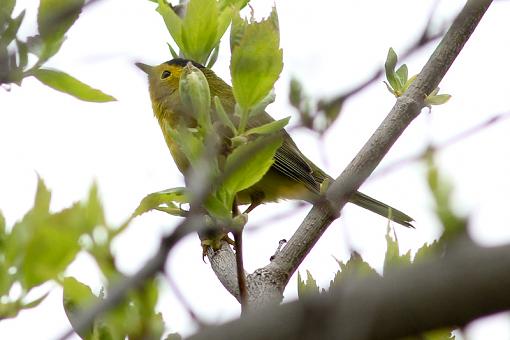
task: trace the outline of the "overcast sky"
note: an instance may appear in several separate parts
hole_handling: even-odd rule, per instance
[[[10,227],[32,206],[38,173],[53,192],[51,209],[59,210],[85,197],[91,182],[98,181],[108,220],[115,225],[126,218],[147,193],[183,185],[183,179],[173,163],[151,109],[145,76],[132,64],[137,61],[155,65],[171,58],[166,45],[170,37],[153,3],[143,0],[103,0],[86,9],[69,33],[62,50],[48,65],[62,70],[116,97],[118,102],[103,104],[85,103],[45,87],[33,79],[26,79],[22,86],[0,91],[0,207]],[[276,86],[277,99],[267,110],[277,119],[292,115],[291,125],[296,123],[296,114],[288,104],[288,84],[291,77],[299,79],[309,94],[318,99],[337,94],[363,81],[383,64],[389,47],[401,52],[414,41],[425,25],[433,0],[364,0],[358,1],[316,0],[310,1],[276,1],[280,21],[281,43],[284,53],[284,70]],[[497,1],[492,6],[440,85],[442,91],[453,96],[448,104],[423,112],[410,126],[391,150],[379,168],[423,151],[430,142],[441,142],[497,114],[509,111],[510,1]],[[470,215],[470,232],[477,241],[490,245],[510,242],[510,198],[509,118],[438,153],[439,166],[455,186],[455,203],[459,213]],[[292,135],[304,153],[334,177],[341,172],[389,111],[395,100],[380,80],[347,102],[340,118],[322,141],[306,131],[298,131]],[[333,223],[300,267],[300,271],[310,270],[321,287],[327,287],[338,268],[335,259],[348,260],[350,250],[356,250],[376,269],[381,270],[385,251],[386,220],[349,204],[343,211],[341,218]],[[441,229],[431,210],[432,202],[426,186],[424,164],[412,163],[367,181],[361,191],[403,210],[416,219],[416,231],[394,226],[403,252],[416,249],[437,237]],[[202,262],[199,239],[194,234],[181,242],[167,263],[169,271],[198,315],[207,321],[220,322],[239,315],[239,305],[220,285],[208,265]],[[249,272],[266,265],[281,239],[290,237],[308,211],[309,206],[293,212],[294,202],[260,206],[251,215],[245,238],[245,265]],[[170,232],[179,220],[156,212],[143,215],[114,244],[117,263],[127,273],[133,273],[154,253],[161,235]],[[52,339],[69,326],[61,304],[61,289],[56,289],[40,307],[0,323],[1,338],[34,339]],[[186,335],[196,329],[163,281],[163,292],[159,307],[170,330]],[[505,339],[510,337],[510,321],[506,313],[468,326],[469,339]],[[68,272],[98,292],[101,286],[97,270],[86,255],[80,255]],[[433,23],[436,28],[449,22],[465,2],[458,0],[440,1]],[[38,0],[18,0],[17,12],[26,7],[28,11],[22,33],[28,35],[36,33],[35,18]],[[411,75],[418,72],[436,45],[432,44],[407,60]],[[229,45],[224,44],[214,70],[228,81]],[[257,17],[268,15],[273,0],[252,0]],[[296,278],[292,278],[285,292],[286,301],[296,298]],[[292,213],[281,219],[270,219],[287,211]]]

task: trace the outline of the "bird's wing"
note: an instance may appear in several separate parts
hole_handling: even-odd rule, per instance
[[[305,157],[298,148],[288,133],[284,130],[282,130],[283,142],[281,146],[275,153],[275,160],[272,167],[287,177],[304,184],[310,191],[318,193],[320,188],[320,184],[324,178],[321,179],[317,177],[324,177],[316,173],[318,168]],[[268,114],[264,112],[254,117],[251,117],[248,123],[248,128],[259,126],[275,120]]]

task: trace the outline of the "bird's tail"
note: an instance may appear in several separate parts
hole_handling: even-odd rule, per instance
[[[355,194],[350,197],[350,202],[373,212],[389,219],[404,226],[414,228],[411,222],[415,221],[409,216],[401,211],[390,206],[366,195],[357,191]]]

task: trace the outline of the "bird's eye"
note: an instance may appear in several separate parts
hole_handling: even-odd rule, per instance
[[[164,71],[163,71],[161,75],[161,79],[165,79],[169,77],[171,74],[171,72],[167,70],[166,70]]]

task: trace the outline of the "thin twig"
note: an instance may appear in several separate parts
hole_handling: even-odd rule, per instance
[[[188,301],[184,296],[175,282],[167,271],[165,271],[165,277],[170,287],[179,301],[183,306],[192,320],[201,328],[203,328],[208,325],[200,319],[194,311],[192,307]]]
[[[233,232],[235,244],[236,262],[237,279],[238,281],[240,299],[241,309],[241,315],[245,315],[248,309],[248,291],[246,283],[246,279],[243,260],[242,245],[242,230],[237,230]]]
[[[248,290],[246,284],[246,279],[244,267],[242,246],[243,247],[242,241],[242,237],[244,226],[234,226],[232,232],[234,237],[237,279],[239,291],[239,298],[241,306],[241,315],[245,315],[247,311],[248,307]],[[239,216],[240,214],[236,199],[234,199],[232,213],[234,217]]]
[[[432,151],[439,151],[447,148],[465,139],[470,137],[503,120],[510,118],[510,112],[506,112],[494,116],[466,130],[461,132],[438,144],[430,146],[425,150],[415,155],[409,156],[396,161],[393,163],[386,166],[380,170],[375,172],[370,178],[370,180],[383,176],[405,165],[422,160]]]

